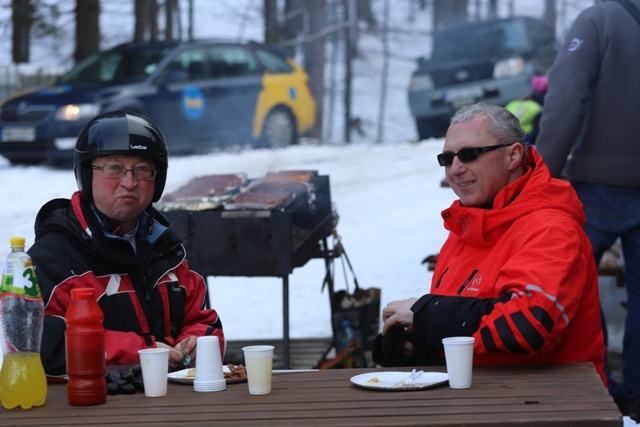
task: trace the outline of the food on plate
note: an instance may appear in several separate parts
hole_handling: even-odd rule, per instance
[[[228,364],[227,366],[228,370],[224,372],[225,379],[247,378],[247,375],[245,366],[241,364],[239,365]]]
[[[372,377],[366,381],[369,383],[377,383],[381,382],[379,378],[375,377]]]
[[[189,368],[186,373],[185,376],[185,378],[190,379],[195,379],[195,368]]]

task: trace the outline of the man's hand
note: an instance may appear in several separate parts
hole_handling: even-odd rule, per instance
[[[162,342],[156,342],[156,348],[169,348],[169,367],[170,371],[179,370],[196,366],[195,365],[196,347],[196,336],[191,336],[178,343],[174,348]]]
[[[414,314],[410,309],[417,300],[417,298],[413,297],[405,300],[393,301],[389,303],[383,308],[382,317],[384,323],[383,326],[382,335],[385,335],[389,328],[396,326],[402,326],[406,328],[411,328],[413,324],[413,318]]]

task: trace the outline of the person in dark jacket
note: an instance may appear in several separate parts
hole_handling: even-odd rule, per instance
[[[47,375],[63,375],[66,371],[64,334],[66,326],[64,318],[73,288],[92,287],[104,315],[107,366],[139,363],[138,350],[150,347],[170,347],[169,368],[173,370],[195,366],[197,336],[214,335],[219,337],[221,355],[224,361],[225,344],[222,324],[215,309],[206,309],[207,288],[204,278],[189,269],[185,249],[176,235],[169,230],[167,221],[151,204],[160,199],[166,182],[168,163],[167,144],[159,128],[143,115],[124,111],[115,111],[100,115],[90,121],[79,134],[75,147],[74,172],[79,190],[70,199],[56,199],[48,202],[39,210],[35,223],[35,242],[28,252],[33,260],[45,302],[45,319],[41,356]]]
[[[609,390],[623,413],[640,422],[640,111],[640,56],[637,49],[640,44],[640,22],[617,1],[602,1],[579,14],[565,38],[564,46],[559,52],[549,74],[549,86],[536,147],[554,177],[568,177],[583,204],[587,220],[584,228],[591,241],[596,262],[600,263],[603,254],[620,238],[622,243],[626,279],[627,307],[623,343],[622,384],[609,377]],[[640,0],[630,0],[627,5],[640,16]]]

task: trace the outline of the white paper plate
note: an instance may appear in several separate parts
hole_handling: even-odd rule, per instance
[[[195,368],[189,368],[178,371],[168,373],[168,379],[173,382],[189,384],[193,384],[195,376]],[[247,377],[241,378],[227,378],[226,381],[227,384],[247,381]],[[229,367],[223,364],[223,372],[226,373],[230,372]]]
[[[352,383],[360,387],[371,389],[397,391],[416,390],[433,387],[448,382],[448,376],[446,373],[434,372],[424,372],[413,384],[409,386],[393,387],[397,384],[407,378],[410,372],[399,372],[385,371],[383,372],[375,372],[360,374],[355,376],[350,379]]]

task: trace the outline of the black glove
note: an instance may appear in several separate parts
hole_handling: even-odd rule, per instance
[[[144,387],[141,368],[140,365],[134,365],[130,366],[124,366],[109,368],[106,374],[107,388],[107,392],[109,395],[122,394],[133,394],[137,391],[144,391]]]
[[[405,328],[400,326],[394,326],[388,330],[385,335],[379,334],[376,338],[372,354],[373,361],[377,364],[384,367],[399,366],[413,366],[414,362],[414,357],[412,352],[406,350],[404,347],[406,341],[412,341],[412,334],[406,332]]]

